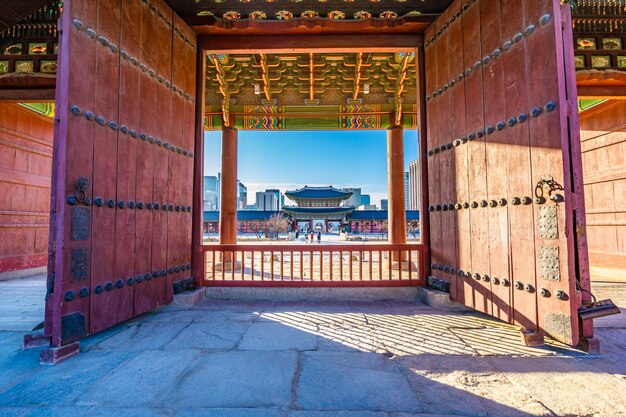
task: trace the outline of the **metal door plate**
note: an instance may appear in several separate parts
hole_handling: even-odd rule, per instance
[[[559,246],[545,246],[540,248],[540,272],[541,278],[548,280],[560,281],[559,251]]]
[[[549,205],[544,205],[539,208],[539,237],[547,239],[558,239],[558,229],[557,206],[552,204],[551,204]]]

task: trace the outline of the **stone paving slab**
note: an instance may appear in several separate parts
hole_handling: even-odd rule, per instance
[[[300,329],[280,323],[261,322],[259,323],[253,323],[243,337],[238,346],[238,350],[264,350],[271,351],[294,350],[302,351],[311,350],[315,350],[317,345],[317,336],[312,333],[306,332]]]
[[[84,392],[77,401],[77,405],[124,406],[128,407],[132,406],[149,405],[160,402],[163,395],[176,385],[183,374],[189,370],[189,366],[200,353],[196,350],[182,350],[173,355],[168,352],[157,350],[145,350],[122,364]]]
[[[347,410],[365,410],[402,411],[414,412],[420,410],[420,402],[408,382],[399,371],[397,363],[388,360],[384,357],[376,354],[368,353],[320,352],[302,352],[301,373],[298,381],[296,405],[303,409],[334,410],[342,409]]]
[[[171,393],[162,399],[162,403],[177,406],[216,407],[289,407],[292,402],[292,388],[297,368],[298,356],[296,352],[234,352],[203,353],[190,367],[190,372],[172,388]]]

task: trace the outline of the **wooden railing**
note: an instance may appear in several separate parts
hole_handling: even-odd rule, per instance
[[[205,274],[202,284],[206,286],[274,286],[291,287],[314,286],[362,286],[400,286],[421,285],[425,284],[424,269],[424,247],[420,244],[404,244],[400,245],[380,244],[327,245],[315,244],[295,244],[221,245],[201,245],[199,249],[204,254]]]

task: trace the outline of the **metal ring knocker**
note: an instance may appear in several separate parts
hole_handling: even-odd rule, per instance
[[[87,178],[81,177],[77,180],[76,185],[76,192],[75,196],[77,201],[81,203],[85,203],[87,198],[87,191],[86,191],[89,185],[89,182]]]

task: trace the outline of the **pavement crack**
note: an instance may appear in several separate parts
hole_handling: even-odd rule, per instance
[[[302,369],[302,355],[298,350],[296,353],[296,366],[292,382],[291,393],[291,409],[297,409],[297,389]]]

